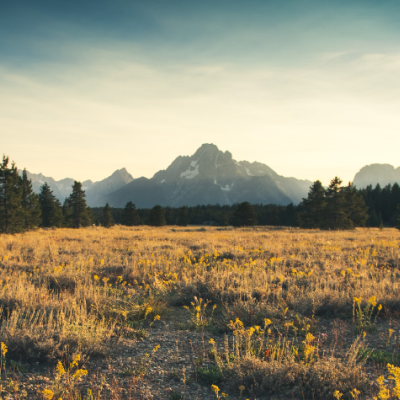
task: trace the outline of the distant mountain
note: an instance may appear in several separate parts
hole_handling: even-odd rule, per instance
[[[265,204],[280,204],[299,203],[307,194],[312,181],[281,177],[268,166],[261,163],[244,161],[239,162],[234,160],[230,151],[222,152],[214,144],[204,144],[191,156],[178,156],[167,169],[159,171],[150,179],[142,177],[134,180],[117,190],[95,201],[93,205],[104,206],[107,201],[112,207],[124,207],[128,201],[132,201],[138,207],[143,208],[152,207],[157,204],[176,207],[185,205],[190,206],[210,204],[218,204],[223,205],[246,201]]]
[[[47,177],[40,173],[39,174],[31,173],[27,170],[27,175],[30,180],[31,178],[33,191],[36,193],[40,193],[40,188],[44,183],[48,184],[56,197],[62,202],[63,202],[66,197],[68,197],[71,192],[71,188],[74,182],[74,180],[70,178],[66,178],[58,181],[55,180],[51,177]],[[86,181],[86,186],[89,186],[93,183],[90,181]]]
[[[86,196],[87,204],[90,205],[95,204],[96,201],[104,196],[117,190],[124,186],[133,181],[133,177],[129,174],[125,168],[117,170],[110,176],[100,181],[94,183],[86,189]]]
[[[372,164],[363,167],[359,172],[357,172],[354,178],[353,183],[358,189],[364,188],[370,184],[374,187],[379,183],[382,188],[387,185],[396,183],[400,184],[400,167],[395,168],[391,165],[387,164]]]
[[[92,205],[94,201],[124,186],[133,180],[133,177],[127,172],[125,168],[115,171],[112,175],[105,179],[94,183],[90,180],[82,181],[82,187],[86,194],[87,204]],[[28,178],[32,180],[32,187],[34,192],[39,193],[40,191],[40,187],[46,182],[50,187],[56,197],[62,202],[70,195],[74,181],[72,178],[67,178],[57,181],[51,177],[47,177],[42,174],[34,174],[27,171]]]

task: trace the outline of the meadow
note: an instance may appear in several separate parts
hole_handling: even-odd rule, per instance
[[[257,226],[253,228],[181,227],[168,226],[159,228],[115,226],[109,229],[98,227],[75,229],[41,229],[20,234],[0,236],[0,339],[1,397],[9,399],[223,399],[400,399],[400,270],[400,232],[393,228],[358,228],[352,231],[326,231]]]

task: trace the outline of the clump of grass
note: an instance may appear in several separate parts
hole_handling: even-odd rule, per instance
[[[183,307],[189,312],[190,316],[190,322],[189,327],[195,329],[202,329],[213,326],[213,317],[214,311],[218,305],[214,304],[212,307],[212,311],[208,314],[207,311],[207,307],[210,302],[209,300],[205,300],[204,302],[202,298],[198,299],[195,295],[193,303],[191,301],[191,307],[187,306]]]
[[[376,323],[378,315],[382,308],[382,304],[377,305],[376,296],[371,296],[368,301],[364,308],[361,307],[362,298],[354,297],[353,302],[353,322],[358,333],[365,331],[371,331],[376,329]],[[377,310],[374,316],[375,306]]]

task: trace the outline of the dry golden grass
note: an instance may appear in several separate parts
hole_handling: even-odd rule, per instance
[[[345,361],[347,356],[336,356],[322,345],[313,345],[314,362],[304,358],[305,336],[310,331],[317,337],[319,320],[328,321],[339,318],[353,324],[355,334],[374,329],[378,303],[383,306],[379,318],[398,318],[400,309],[399,231],[392,229],[361,229],[339,232],[260,227],[246,229],[190,227],[186,228],[114,227],[110,229],[92,227],[78,230],[67,229],[43,230],[21,234],[0,236],[0,340],[8,345],[8,356],[32,361],[60,359],[67,345],[72,354],[107,356],[113,339],[127,328],[137,329],[133,322],[147,320],[141,328],[146,328],[155,316],[172,319],[175,311],[191,305],[195,297],[209,300],[218,306],[212,319],[210,306],[204,324],[196,323],[196,309],[190,314],[193,321],[187,327],[212,329],[217,337],[230,332],[229,321],[238,318],[246,329],[256,326],[264,327],[265,318],[271,320],[271,332],[263,331],[264,354],[255,354],[255,336],[241,344],[254,350],[236,357],[233,343],[227,343],[232,357],[222,365],[224,376],[233,376],[247,388],[251,385],[256,396],[272,390],[279,391],[278,377],[285,378],[280,384],[318,398],[332,398],[333,389],[341,389],[349,399],[351,389],[367,390],[367,380],[361,363]],[[280,334],[303,356],[278,357],[271,361],[264,352],[276,343]],[[374,295],[377,304],[372,310],[368,302]],[[354,298],[361,298],[359,310]],[[227,386],[235,394],[239,389]]]

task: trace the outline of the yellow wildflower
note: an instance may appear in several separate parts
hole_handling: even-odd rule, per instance
[[[343,395],[343,393],[340,393],[337,389],[333,394],[333,397],[334,395],[335,399],[340,400]]]
[[[268,325],[272,324],[272,321],[269,319],[265,318],[264,321],[264,325],[265,329]]]
[[[8,350],[8,349],[5,343],[3,342],[1,342],[0,346],[0,350],[3,357],[4,357]]]
[[[372,305],[374,307],[375,307],[377,303],[376,300],[376,296],[372,296],[368,301],[368,303]]]
[[[56,367],[56,370],[59,376],[61,376],[65,374],[65,370],[63,365],[61,361],[58,361],[58,363]]]
[[[42,392],[44,399],[49,400],[53,399],[54,394],[53,391],[52,391],[48,389],[44,389]]]
[[[218,392],[220,391],[219,387],[215,385],[211,385],[211,388],[216,395],[218,396]]]
[[[160,346],[158,343],[153,349],[153,353],[155,353],[160,347]]]
[[[78,362],[79,362],[81,357],[80,354],[77,354],[74,358],[71,364],[70,363],[70,368],[73,368],[74,366],[78,366]]]
[[[84,369],[78,369],[73,375],[72,377],[75,379],[79,379],[80,377],[85,376],[87,375],[88,371]]]

